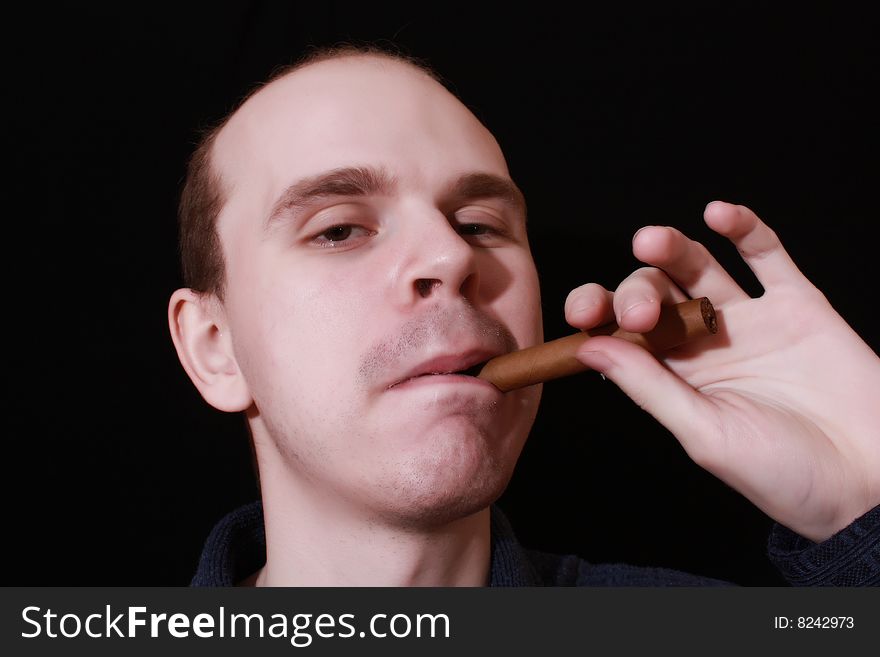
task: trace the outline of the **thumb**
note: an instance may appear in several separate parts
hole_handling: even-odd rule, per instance
[[[647,351],[641,347],[624,340],[607,336],[597,336],[585,341],[577,351],[576,358],[591,368],[601,373],[611,380],[640,407],[649,413],[675,435],[690,456],[694,458],[696,440],[704,439],[711,435],[705,425],[709,416],[708,402],[684,380],[668,369]]]

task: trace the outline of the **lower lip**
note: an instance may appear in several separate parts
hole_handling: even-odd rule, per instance
[[[500,392],[495,386],[485,380],[472,376],[453,374],[446,374],[444,375],[426,375],[412,378],[392,386],[388,390],[406,389],[418,387],[441,385],[461,385],[470,386],[487,389],[496,392]]]

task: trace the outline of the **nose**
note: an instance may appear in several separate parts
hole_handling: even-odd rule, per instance
[[[461,297],[473,302],[478,291],[479,279],[475,249],[458,231],[455,225],[442,213],[436,210],[425,214],[420,219],[409,222],[406,243],[402,247],[398,280],[394,282],[400,291],[402,303],[410,305],[422,300]]]

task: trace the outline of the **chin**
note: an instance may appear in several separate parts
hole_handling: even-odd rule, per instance
[[[405,505],[400,505],[400,500],[383,514],[387,522],[405,530],[420,531],[442,528],[473,515],[485,509],[497,499],[506,487],[502,486],[490,493],[485,490],[470,490],[447,492],[435,495],[427,495],[419,499],[408,500]]]
[[[388,465],[393,471],[386,470],[377,490],[386,517],[399,526],[422,529],[439,527],[469,516],[486,508],[501,496],[509,482],[522,445],[518,442],[516,450],[506,441],[493,440],[471,428],[469,432],[451,431],[436,433],[427,437],[430,442],[420,441],[420,449],[405,453]]]

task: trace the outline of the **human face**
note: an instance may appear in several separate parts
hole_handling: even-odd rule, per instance
[[[255,404],[249,416],[265,480],[264,463],[282,464],[285,477],[308,482],[311,489],[371,516],[406,524],[449,521],[484,508],[504,491],[538,408],[540,386],[504,394],[482,380],[454,374],[492,356],[543,341],[538,280],[526,237],[524,210],[495,139],[464,106],[438,84],[420,72],[396,62],[357,57],[317,63],[271,84],[248,101],[224,128],[215,144],[214,164],[230,194],[217,223],[226,262],[225,314],[236,358]],[[319,180],[335,170],[335,180]]]

